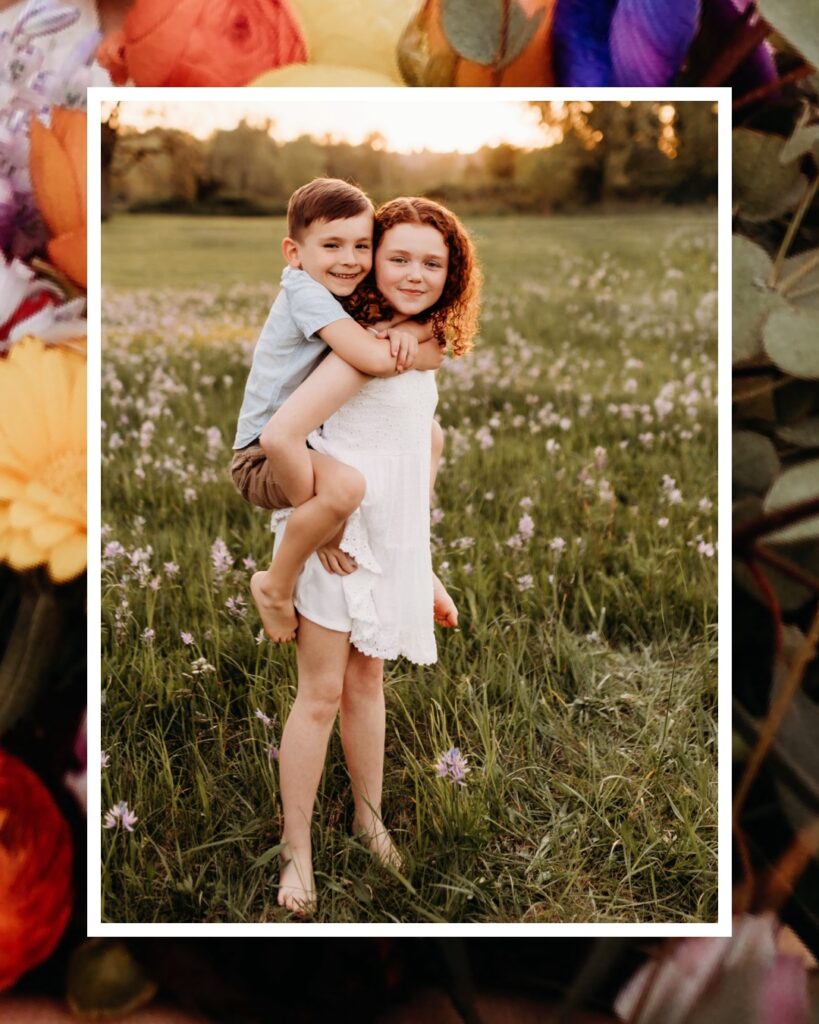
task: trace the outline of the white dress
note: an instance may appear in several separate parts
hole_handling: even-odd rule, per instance
[[[432,664],[438,659],[433,624],[433,586],[430,544],[429,494],[431,428],[438,397],[434,372],[412,370],[398,376],[372,379],[308,439],[313,448],[359,470],[366,479],[366,495],[359,509],[349,518],[340,547],[357,561],[358,569],[346,577],[326,572],[315,553],[310,556],[297,583],[293,602],[300,614],[326,628],[350,632],[350,642],[364,654],[387,660],[403,656],[418,664]],[[277,547],[291,508],[273,513]]]

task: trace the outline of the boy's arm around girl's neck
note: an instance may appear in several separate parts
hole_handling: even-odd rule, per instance
[[[371,332],[348,317],[335,321],[318,331],[319,335],[339,357],[356,369],[369,376],[387,377],[396,375],[396,356],[392,354],[390,339],[376,339]],[[438,344],[420,344],[418,348],[418,356],[415,363],[415,369],[436,369],[441,365],[442,357]],[[409,331],[417,337],[416,330],[431,336],[431,329],[425,325],[407,321]],[[403,324],[395,329],[405,330]]]

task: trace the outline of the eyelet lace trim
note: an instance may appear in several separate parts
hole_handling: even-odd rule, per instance
[[[373,598],[375,582],[382,570],[371,549],[365,524],[359,508],[348,519],[339,547],[357,562],[358,569],[342,579],[342,587],[352,624],[349,642],[365,655],[384,660],[393,660],[402,656],[419,665],[429,665],[437,662],[437,648],[433,637],[431,645],[407,643],[397,630],[384,631]],[[287,520],[294,511],[291,507],[274,511],[271,518],[271,531],[275,533],[279,525]]]

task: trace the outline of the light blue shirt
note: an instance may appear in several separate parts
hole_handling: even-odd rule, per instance
[[[305,272],[288,266],[282,271],[281,282],[282,288],[272,306],[254,351],[251,368],[246,385],[233,448],[238,449],[246,446],[257,438],[272,415],[317,366],[330,349],[315,333],[333,322],[350,317],[334,296]]]

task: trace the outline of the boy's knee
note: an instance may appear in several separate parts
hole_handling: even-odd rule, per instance
[[[431,436],[432,457],[437,460],[441,457],[444,446],[444,434],[443,430],[438,422],[433,420]]]
[[[274,421],[272,420],[267,423],[260,436],[259,443],[266,456],[272,460],[290,447],[290,441],[281,434]]]
[[[358,508],[363,500],[366,492],[366,484],[364,476],[356,469],[344,466],[327,485],[324,496],[336,513],[345,518]]]

